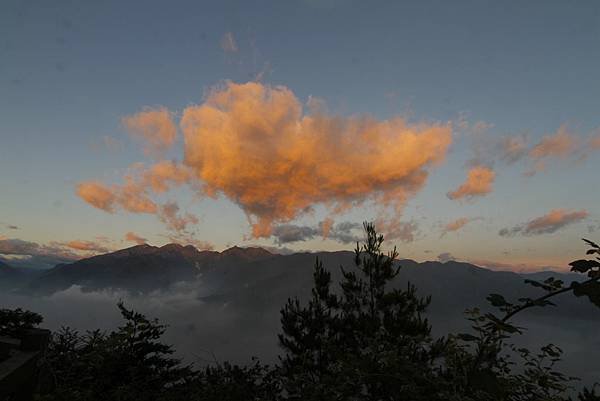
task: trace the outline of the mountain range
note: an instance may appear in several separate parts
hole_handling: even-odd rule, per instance
[[[341,277],[340,266],[350,270],[354,262],[354,253],[345,251],[333,252],[299,253],[288,255],[275,254],[261,248],[230,248],[222,252],[200,251],[192,246],[169,244],[161,247],[141,245],[56,266],[46,271],[26,274],[5,264],[0,264],[0,288],[10,289],[24,300],[23,295],[39,299],[38,304],[60,301],[52,297],[75,287],[80,293],[109,294],[114,290],[119,298],[124,292],[143,302],[165,302],[169,311],[165,316],[174,334],[173,341],[189,354],[201,344],[225,359],[242,361],[253,355],[259,355],[267,361],[275,361],[278,353],[276,334],[280,331],[279,312],[289,297],[309,298],[312,285],[312,269],[317,258],[331,271],[335,289]],[[455,261],[442,262],[432,261],[419,263],[407,258],[396,262],[402,267],[391,285],[401,287],[409,282],[415,285],[420,295],[433,297],[427,313],[436,335],[464,331],[470,324],[463,316],[464,309],[477,307],[484,311],[490,310],[486,297],[492,293],[502,294],[509,300],[542,295],[544,290],[525,284],[525,279],[541,280],[553,276],[567,283],[584,278],[578,274],[546,272],[527,274],[491,270],[471,264]],[[515,323],[531,328],[534,335],[519,340],[529,345],[555,341],[565,347],[567,359],[565,364],[573,372],[587,380],[600,375],[596,361],[600,358],[600,341],[595,334],[600,331],[600,311],[586,299],[565,294],[555,299],[558,305],[520,314]],[[167,302],[176,302],[179,306],[171,308]],[[101,312],[89,310],[91,317]],[[78,297],[78,302],[88,302]]]

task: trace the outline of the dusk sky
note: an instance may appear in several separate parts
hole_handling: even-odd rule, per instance
[[[174,242],[210,249],[257,245],[279,252],[352,249],[363,220],[373,220],[403,257],[419,260],[465,260],[496,269],[537,270],[550,267],[563,270],[587,248],[580,238],[600,239],[600,191],[596,188],[600,166],[600,1],[379,1],[369,2],[337,0],[232,2],[165,1],[4,1],[0,8],[0,257],[18,263],[69,260],[146,242],[156,246]]]

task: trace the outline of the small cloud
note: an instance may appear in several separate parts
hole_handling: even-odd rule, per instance
[[[546,234],[553,233],[567,226],[581,221],[587,218],[588,214],[587,210],[572,211],[568,211],[564,209],[555,209],[540,217],[532,219],[528,222],[509,228],[504,228],[499,231],[499,236],[510,237],[520,234],[527,236]]]
[[[600,128],[598,128],[595,133],[594,132],[588,142],[588,147],[594,150],[600,150]]]
[[[406,243],[415,241],[419,228],[417,223],[413,221],[405,222],[400,221],[398,218],[393,218],[386,221],[382,219],[378,219],[375,223],[377,230],[384,234],[385,240],[399,240]]]
[[[537,160],[547,157],[553,156],[556,157],[565,157],[572,153],[575,149],[577,141],[574,135],[569,131],[565,125],[559,127],[556,133],[544,136],[541,141],[530,150],[529,154],[532,159]]]
[[[443,252],[445,253],[440,253],[437,258],[440,262],[445,263],[451,261],[455,261],[456,259],[452,254],[448,252]]]
[[[220,43],[222,50],[226,53],[235,53],[239,50],[233,34],[232,32],[226,32],[222,37]]]
[[[480,196],[484,196],[492,192],[492,185],[495,179],[495,173],[491,168],[484,166],[475,166],[469,170],[466,181],[462,184],[456,190],[448,192],[447,197],[453,200],[457,200],[465,198],[470,199]]]
[[[189,213],[182,215],[178,215],[179,211],[179,206],[174,202],[168,202],[161,206],[158,215],[160,220],[166,224],[167,228],[174,231],[179,232],[185,231],[188,225],[193,224],[199,224],[199,219],[195,216]]]
[[[147,239],[142,237],[138,235],[133,232],[127,232],[125,235],[125,240],[129,242],[133,242],[139,245],[141,245],[147,243]]]
[[[579,151],[578,146],[578,138],[568,130],[565,125],[561,125],[556,133],[544,136],[528,153],[529,157],[534,161],[534,165],[529,171],[525,172],[525,176],[532,176],[539,172],[544,170],[546,165],[546,160],[554,158],[561,158],[565,159],[576,154]]]
[[[130,134],[144,141],[144,150],[147,155],[151,155],[158,156],[168,149],[174,144],[177,137],[177,129],[175,124],[172,119],[172,113],[164,107],[154,109],[148,108],[143,111],[130,116],[127,116],[122,119],[122,123]]]
[[[527,140],[525,135],[518,135],[516,136],[508,136],[503,138],[500,142],[500,159],[508,164],[513,164],[522,159],[527,155]]]
[[[275,242],[280,245],[287,243],[300,242],[309,240],[320,234],[318,228],[306,226],[301,226],[290,224],[285,224],[274,227],[271,235],[275,238]]]
[[[313,239],[320,236],[324,239],[329,239],[344,244],[353,243],[360,240],[362,232],[362,224],[350,222],[344,222],[333,225],[333,220],[328,218],[313,227],[288,224],[280,225],[273,228],[272,235],[279,246],[288,243],[301,242]]]
[[[453,232],[457,231],[463,228],[464,226],[473,221],[481,219],[480,217],[471,218],[465,217],[461,217],[446,224],[443,229],[442,232],[441,236],[445,235],[446,233]]]

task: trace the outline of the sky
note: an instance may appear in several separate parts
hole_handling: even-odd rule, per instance
[[[419,260],[464,260],[500,270],[563,269],[586,250],[581,238],[598,239],[600,231],[600,193],[594,188],[600,164],[600,2],[592,1],[400,1],[186,1],[102,2],[5,0],[0,7],[0,257],[14,265],[45,266],[146,242],[156,246],[174,242],[210,249],[257,245],[279,252],[351,249],[361,236],[361,222],[371,220],[403,257]]]

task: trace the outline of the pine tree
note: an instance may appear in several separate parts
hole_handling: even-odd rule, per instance
[[[355,252],[355,269],[348,271],[342,268],[342,280],[339,295],[331,292],[331,277],[318,260],[315,266],[312,299],[303,307],[297,299],[289,300],[282,312],[282,334],[278,337],[285,354],[282,360],[282,379],[288,399],[317,400],[333,399],[354,400],[435,400],[437,381],[433,363],[441,344],[432,342],[429,323],[422,315],[431,299],[417,297],[415,286],[408,284],[405,289],[389,288],[391,282],[400,271],[395,262],[398,254],[395,248],[387,255],[382,252],[383,236],[377,234],[372,224],[365,223],[366,241],[361,245],[357,245]]]

